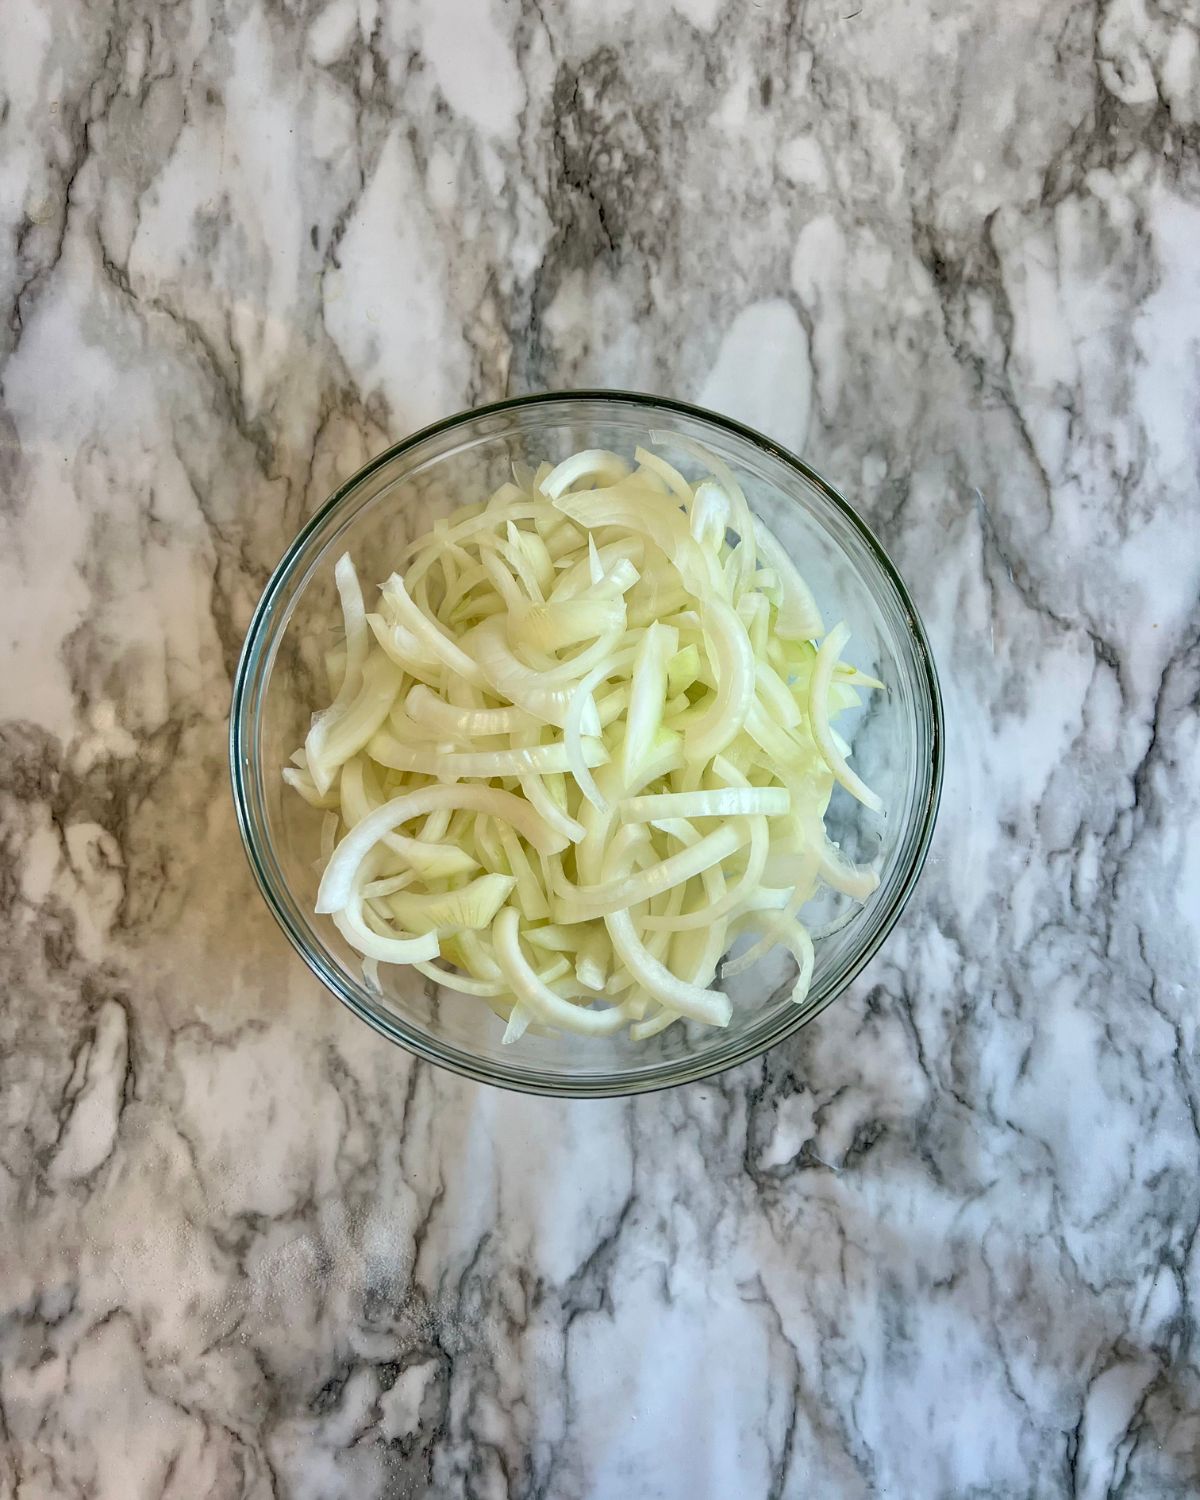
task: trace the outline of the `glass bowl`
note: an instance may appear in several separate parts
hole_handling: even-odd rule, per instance
[[[920,872],[934,825],[941,783],[944,740],[938,682],[925,633],[907,590],[879,543],[846,502],[810,468],[769,440],[732,420],[673,401],[617,392],[583,391],[514,399],[451,417],[389,448],[346,482],[302,529],[273,573],[251,621],[233,688],[230,754],[236,812],[250,862],[267,903],[295,948],[334,995],[377,1031],[421,1057],[477,1080],[535,1093],[566,1096],[630,1094],[699,1079],[753,1057],[779,1042],[822,1011],[860,972],[896,922]],[[332,579],[335,558],[349,549],[366,588],[385,579],[403,545],[445,514],[509,479],[514,459],[532,465],[596,446],[631,455],[652,429],[686,435],[716,452],[735,470],[755,511],[770,525],[813,589],[828,625],[844,618],[853,631],[847,657],[888,685],[858,712],[857,726],[838,725],[853,745],[855,766],[882,798],[887,813],[879,819],[837,789],[826,821],[831,834],[852,859],[876,859],[881,883],[864,906],[830,894],[804,908],[817,948],[812,986],[803,1006],[791,1003],[792,959],[774,955],[729,985],[734,1017],[727,1029],[706,1029],[681,1021],[650,1040],[526,1034],[516,1045],[502,1046],[503,1024],[481,1000],[438,987],[409,968],[380,967],[382,994],[366,986],[357,957],[326,918],[314,916],[321,817],[281,782],[281,770],[304,737],[313,710],[327,702],[320,663],[340,621]],[[670,448],[661,451],[692,477],[698,466]]]

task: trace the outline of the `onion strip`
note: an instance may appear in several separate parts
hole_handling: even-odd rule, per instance
[[[809,718],[813,738],[831,772],[844,788],[872,812],[879,813],[883,811],[882,801],[857,775],[848,765],[842,752],[835,744],[828,717],[828,696],[834,669],[849,638],[849,628],[843,621],[825,637],[818,651],[809,689]]]

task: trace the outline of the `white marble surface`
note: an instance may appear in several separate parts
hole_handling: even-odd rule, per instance
[[[1200,1492],[1200,1152],[1196,1018],[1200,889],[1197,696],[1200,685],[1200,17],[1195,0],[798,0],[283,1],[2,0],[0,21],[0,628],[7,655],[0,700],[0,1497],[335,1497],[1184,1497]],[[257,591],[304,515],[369,454],[430,418],[504,392],[582,384],[627,385],[705,401],[765,427],[844,487],[894,552],[925,612],[943,672],[951,737],[946,796],[931,864],[906,919],[851,993],[786,1047],[731,1076],[636,1103],[556,1104],[495,1093],[412,1064],[325,997],[291,954],[251,886],[226,791],[225,724],[232,667]]]

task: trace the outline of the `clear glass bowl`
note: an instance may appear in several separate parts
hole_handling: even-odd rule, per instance
[[[817,1015],[855,978],[893,927],[919,874],[932,833],[940,792],[944,740],[939,689],[926,635],[906,588],[879,543],[845,501],[811,469],[764,437],[728,419],[675,402],[633,394],[586,391],[515,399],[449,418],[388,449],[351,478],[303,528],[275,570],[253,617],[236,676],[231,717],[231,768],[238,819],[255,877],[286,935],[321,981],[361,1019],[415,1054],[478,1080],[545,1095],[600,1096],[634,1093],[699,1079],[764,1052]],[[875,818],[838,789],[826,823],[851,858],[878,860],[880,887],[863,906],[830,895],[804,910],[817,936],[815,971],[806,1003],[790,1003],[791,959],[776,955],[730,984],[734,1020],[723,1031],[678,1023],[646,1042],[528,1034],[514,1046],[502,1046],[503,1023],[480,1000],[437,987],[409,969],[382,967],[382,995],[364,985],[359,961],[327,919],[314,916],[321,817],[283,784],[280,773],[324,698],[320,663],[339,621],[332,577],[335,558],[348,548],[366,586],[386,578],[404,542],[426,531],[437,517],[488,493],[509,476],[514,459],[535,466],[587,447],[611,448],[629,456],[653,429],[686,434],[719,454],[737,472],[753,508],[767,521],[814,590],[828,625],[845,618],[853,632],[848,659],[885,682],[850,731],[856,767],[883,799],[887,815]],[[697,470],[682,454],[664,451],[687,474]]]

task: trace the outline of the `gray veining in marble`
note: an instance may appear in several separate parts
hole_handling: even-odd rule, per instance
[[[1195,0],[762,0],[177,1],[2,0],[0,21],[0,911],[0,1497],[613,1497],[1182,1498],[1200,1493],[1200,1145],[1196,1013],[1200,947],[1200,18]],[[507,391],[617,384],[701,400],[766,428],[842,486],[890,547],[924,610],[943,673],[951,738],[944,810],[926,877],[901,926],[846,999],[765,1060],[703,1085],[630,1103],[556,1104],[495,1093],[415,1065],[335,1006],[294,959],[251,886],[226,793],[225,728],[231,673],[256,594],[300,521],[365,457],[426,420]]]

